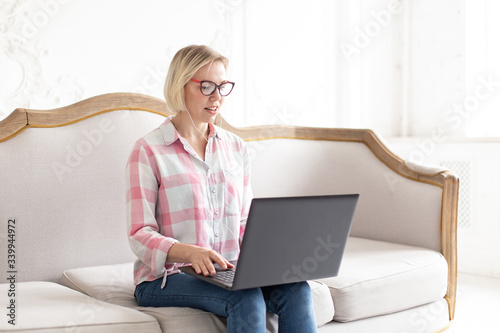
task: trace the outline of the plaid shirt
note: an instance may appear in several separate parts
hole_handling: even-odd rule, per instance
[[[172,245],[177,242],[196,245],[214,250],[230,261],[238,258],[242,237],[244,233],[252,194],[250,183],[250,162],[244,141],[235,135],[209,123],[210,133],[205,155],[205,162],[200,158],[185,139],[180,136],[171,121],[171,116],[158,128],[136,142],[128,161],[126,171],[126,194],[128,233],[130,246],[137,257],[134,267],[134,281],[136,285],[144,281],[151,281],[164,276],[163,287],[168,275],[179,272],[178,268],[182,263],[166,264],[168,251]]]

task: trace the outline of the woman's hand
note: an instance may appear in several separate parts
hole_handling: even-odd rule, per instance
[[[173,263],[174,262],[184,262],[191,263],[193,268],[197,274],[202,274],[205,276],[214,275],[216,272],[213,262],[217,263],[222,269],[232,268],[235,266],[232,264],[215,251],[194,245],[179,243],[174,243],[171,247],[168,253],[167,262]]]

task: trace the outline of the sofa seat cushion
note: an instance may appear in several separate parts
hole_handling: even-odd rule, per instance
[[[334,321],[347,322],[397,312],[432,302],[443,298],[446,293],[447,285],[447,262],[439,252],[422,248],[360,238],[350,237],[347,243],[340,271],[337,277],[319,280],[329,286],[335,307]]]
[[[7,315],[7,320],[0,320],[0,331],[19,332],[95,332],[114,332],[118,333],[135,332],[162,332],[155,318],[135,310],[103,302],[61,285],[51,282],[20,282],[13,288],[8,284],[0,284],[0,295],[7,295],[9,289],[14,290],[15,296],[13,295],[15,310],[9,310],[11,316]],[[9,320],[15,321],[9,324]]]
[[[134,308],[152,315],[156,318],[164,332],[167,327],[169,332],[198,332],[203,331],[226,332],[225,319],[208,312],[189,308],[161,308],[139,307],[134,296],[135,287],[133,283],[133,263],[73,269],[64,272],[60,283],[100,300],[115,304]],[[321,326],[332,320],[334,313],[333,302],[328,287],[319,281],[309,281],[311,287],[315,308],[317,325]],[[272,315],[268,315],[268,331],[274,331],[277,326]],[[186,322],[190,323],[187,327]]]

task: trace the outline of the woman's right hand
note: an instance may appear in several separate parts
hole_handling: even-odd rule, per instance
[[[175,243],[171,247],[168,253],[167,260],[169,263],[180,262],[190,263],[197,274],[202,274],[205,276],[214,275],[216,272],[213,262],[217,263],[222,269],[233,268],[233,265],[219,254],[213,250],[189,244]]]

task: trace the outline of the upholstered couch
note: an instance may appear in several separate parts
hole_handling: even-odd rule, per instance
[[[1,304],[0,331],[24,332],[225,332],[225,320],[212,314],[189,308],[144,308],[137,305],[133,295],[132,262],[134,258],[128,244],[125,217],[124,171],[126,160],[135,141],[161,124],[167,114],[165,104],[160,100],[139,94],[118,93],[97,96],[66,107],[46,111],[18,109],[0,123],[0,256],[0,266],[4,277],[0,286]],[[247,140],[252,157],[252,186],[256,197],[359,193],[360,197],[339,276],[311,282],[319,332],[437,332],[448,328],[454,317],[456,286],[456,218],[458,191],[458,180],[450,171],[412,164],[393,154],[371,130],[274,126],[235,128],[224,122],[222,126]],[[268,332],[276,332],[276,319],[268,315]]]

